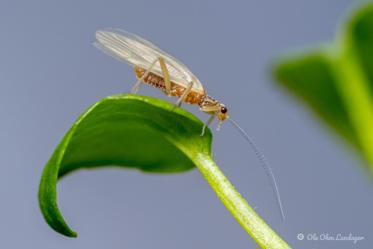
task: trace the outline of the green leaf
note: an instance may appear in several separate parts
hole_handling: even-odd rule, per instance
[[[201,172],[223,203],[241,225],[262,248],[290,248],[255,212],[246,202],[230,183],[214,162],[211,155],[211,144],[212,138],[211,131],[207,128],[204,136],[200,136],[203,123],[194,116],[181,108],[174,108],[174,105],[159,99],[128,94],[108,97],[100,101],[87,110],[76,122],[64,137],[47,164],[42,174],[39,191],[39,202],[41,210],[47,223],[56,231],[70,237],[76,237],[77,233],[69,228],[58,208],[56,187],[57,179],[77,169],[107,166],[117,166],[129,168],[135,168],[146,172],[159,173],[169,173],[182,172],[197,167]]]
[[[341,29],[334,44],[325,45],[311,51],[290,55],[279,60],[275,67],[274,73],[279,84],[287,89],[312,108],[314,112],[333,129],[360,152],[370,165],[370,170],[373,171],[373,134],[372,130],[373,124],[373,4],[369,4],[358,10],[348,22]]]

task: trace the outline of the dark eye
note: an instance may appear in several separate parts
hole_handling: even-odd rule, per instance
[[[221,113],[225,114],[226,112],[227,114],[227,110],[228,111],[226,107],[221,107]]]

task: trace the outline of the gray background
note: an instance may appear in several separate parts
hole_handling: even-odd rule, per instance
[[[0,211],[0,248],[193,248],[256,248],[255,244],[230,215],[203,179],[197,170],[177,175],[149,175],[127,170],[109,169],[75,173],[59,183],[58,190],[60,207],[68,222],[79,234],[78,239],[70,239],[57,234],[46,225],[38,209],[37,194],[39,178],[44,165],[66,131],[83,110],[101,98],[109,95],[128,91],[135,79],[131,68],[103,54],[92,46],[95,30],[105,27],[122,28],[145,37],[184,62],[198,75],[208,92],[228,105],[232,115],[248,130],[265,153],[277,176],[287,215],[287,222],[282,222],[265,175],[253,153],[247,153],[247,144],[228,123],[224,125],[222,131],[215,133],[214,148],[217,163],[248,201],[295,248],[371,248],[372,233],[373,185],[358,156],[310,115],[307,109],[275,87],[269,73],[269,66],[274,58],[289,50],[308,46],[333,39],[337,25],[353,6],[348,0],[218,1],[60,1],[1,1],[0,5],[0,85],[1,138]],[[355,247],[352,242],[298,241],[296,236],[300,233],[352,234],[367,237]],[[143,87],[141,94],[163,97],[155,88]],[[193,107],[186,107],[201,117],[208,118]]]

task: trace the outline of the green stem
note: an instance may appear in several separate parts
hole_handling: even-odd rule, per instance
[[[212,159],[208,155],[200,153],[191,157],[198,168],[204,177],[216,193],[226,207],[240,224],[258,244],[261,248],[270,249],[288,249],[291,247],[266,224],[264,220],[253,210],[224,175]]]

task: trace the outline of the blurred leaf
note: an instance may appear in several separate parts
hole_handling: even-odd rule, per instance
[[[373,124],[373,4],[368,4],[355,13],[348,23],[342,27],[335,44],[314,49],[308,53],[296,54],[280,59],[275,67],[275,76],[279,83],[310,106],[315,113],[361,153],[368,162],[373,171],[373,134],[372,130]]]
[[[289,247],[253,210],[233,187],[213,161],[211,155],[211,144],[212,138],[211,131],[207,128],[204,136],[200,136],[203,123],[194,116],[181,108],[174,108],[173,104],[157,99],[135,95],[118,95],[103,99],[86,111],[75,123],[62,140],[45,167],[41,178],[39,192],[39,202],[41,210],[48,224],[56,231],[70,237],[78,236],[65,222],[58,208],[56,186],[58,178],[78,169],[99,167],[112,165],[129,168],[133,168],[152,173],[168,173],[183,172],[192,168],[197,167],[226,207],[243,227],[262,248],[277,248],[284,249]]]

